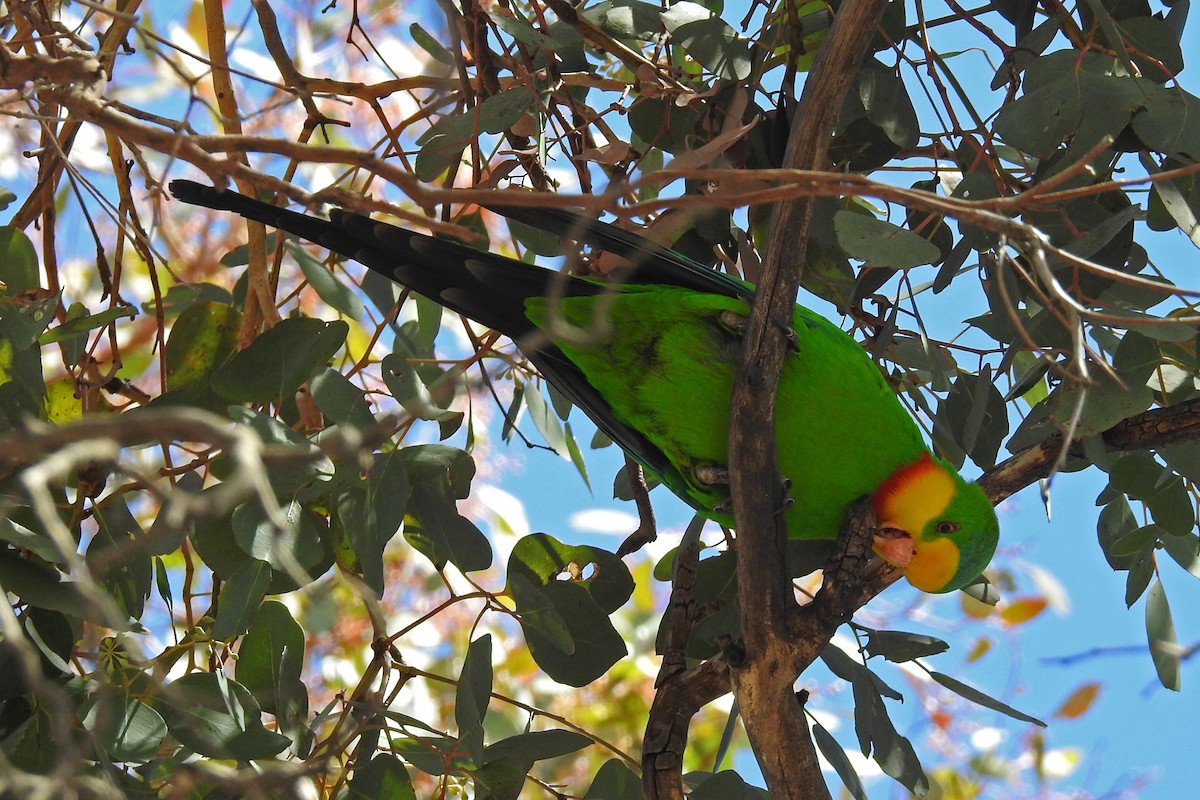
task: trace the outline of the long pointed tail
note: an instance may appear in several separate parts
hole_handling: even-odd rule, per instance
[[[600,290],[596,285],[511,259],[470,248],[466,245],[393,226],[353,212],[333,209],[328,220],[271,205],[230,190],[222,190],[185,180],[171,181],[169,188],[176,199],[194,205],[226,211],[284,230],[359,262],[377,272],[453,310],[519,341],[536,330],[525,314],[525,302],[528,297],[548,295],[553,289],[568,294],[591,294]]]

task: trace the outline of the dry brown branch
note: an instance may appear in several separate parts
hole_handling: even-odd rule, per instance
[[[781,800],[828,797],[806,721],[792,688],[797,677],[828,639],[794,638],[789,623],[795,603],[785,566],[787,533],[783,526],[784,496],[777,470],[774,436],[775,394],[804,261],[815,197],[809,194],[778,205],[732,394],[729,445],[732,502],[738,531],[738,588],[741,617],[741,654],[732,667],[732,682],[748,735],[770,793]],[[806,81],[784,159],[785,169],[819,169],[827,164],[826,150],[846,91],[887,4],[878,0],[851,0],[842,4]]]

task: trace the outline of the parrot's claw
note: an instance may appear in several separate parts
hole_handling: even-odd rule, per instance
[[[782,326],[784,334],[789,350],[794,353],[799,353],[800,349],[798,343],[798,335],[794,327],[788,326]]]
[[[744,334],[748,324],[748,319],[745,315],[729,310],[725,310],[720,312],[718,319],[719,324],[731,333],[740,337]]]
[[[729,473],[727,468],[720,465],[706,464],[694,466],[693,473],[697,481],[703,485],[708,486],[723,486],[729,484]]]
[[[731,333],[740,338],[745,334],[749,321],[747,316],[732,311],[726,310],[719,313],[718,321],[721,326]],[[781,326],[790,350],[794,353],[799,352],[798,337],[795,329],[790,326]]]

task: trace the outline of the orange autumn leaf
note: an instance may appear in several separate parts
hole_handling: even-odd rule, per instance
[[[1075,689],[1052,715],[1058,718],[1075,719],[1087,712],[1099,694],[1101,687],[1100,682],[1088,682]]]
[[[1017,599],[1006,606],[1000,613],[1001,620],[1007,625],[1012,626],[1023,624],[1038,616],[1046,608],[1048,601],[1043,597],[1027,597]]]

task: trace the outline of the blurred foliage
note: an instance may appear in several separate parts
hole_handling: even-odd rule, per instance
[[[295,781],[318,797],[640,798],[639,742],[653,693],[652,658],[670,571],[542,534],[485,508],[471,489],[504,469],[497,439],[551,448],[597,488],[569,401],[549,390],[512,346],[318,250],[166,202],[161,186],[198,170],[248,190],[326,191],[328,201],[426,218],[429,226],[523,258],[562,255],[561,245],[516,224],[507,234],[460,189],[515,185],[591,196],[692,256],[754,278],[773,199],[809,190],[775,174],[787,137],[795,77],[807,71],[830,23],[826,4],[752,3],[743,21],[717,3],[604,0],[575,7],[553,0],[494,4],[124,2],[4,5],[0,22],[1,207],[15,212],[0,237],[0,577],[11,604],[0,611],[0,790],[5,796],[194,797],[275,796]],[[1152,237],[1176,229],[1200,247],[1200,101],[1177,82],[1187,5],[1103,0],[1073,6],[1002,3],[965,21],[958,5],[891,3],[842,110],[809,249],[804,287],[849,320],[946,459],[982,469],[1062,432],[1081,443],[1059,467],[1104,471],[1098,541],[1112,569],[1127,573],[1126,604],[1143,603],[1150,655],[1163,686],[1179,689],[1181,658],[1162,573],[1200,574],[1195,509],[1200,453],[1195,443],[1121,453],[1106,447],[1101,434],[1123,419],[1197,398],[1197,320],[1186,268],[1154,262]],[[852,626],[857,641],[831,644],[821,659],[833,677],[812,692],[847,709],[845,721],[814,711],[814,740],[852,797],[864,796],[862,777],[880,769],[910,791],[941,799],[1046,793],[1082,756],[1052,744],[1030,715],[926,664],[950,645],[927,634]],[[999,563],[960,607],[968,666],[1017,636],[1054,601],[1051,588]],[[687,781],[695,798],[753,797],[742,735],[726,736],[729,708],[708,708],[691,724]],[[688,654],[705,659],[734,628],[729,552],[702,561],[698,597],[721,609],[694,630]],[[929,741],[910,743],[888,716],[901,694],[884,680],[899,675],[931,716]],[[976,746],[978,705],[1020,721],[1021,737]],[[1084,716],[1103,693],[1092,681],[1075,688],[1048,717]],[[812,590],[814,562],[796,554],[796,585]],[[607,270],[599,254],[568,254],[572,268]],[[848,184],[845,172],[880,180]]]

